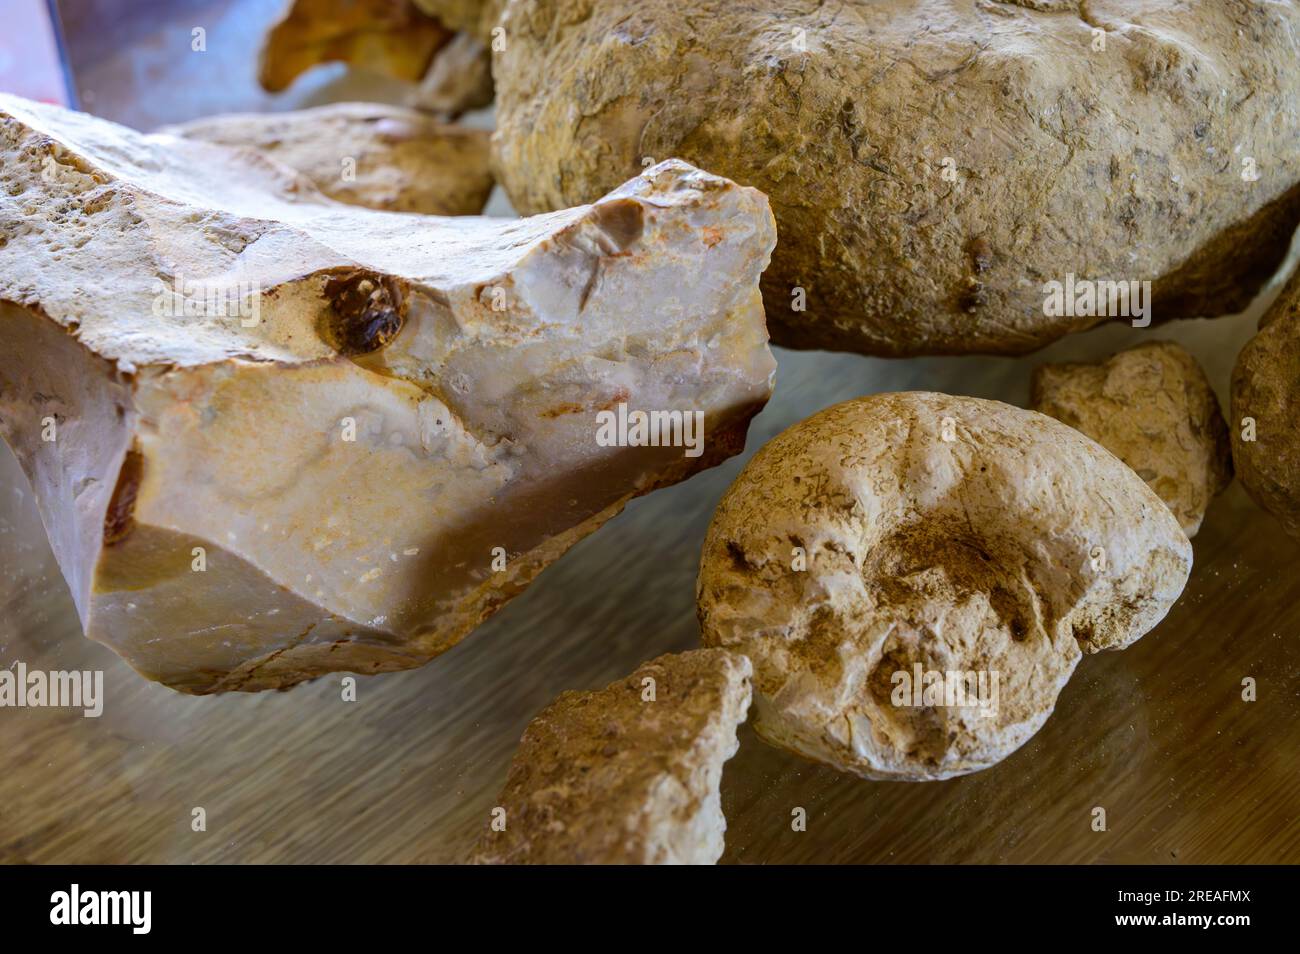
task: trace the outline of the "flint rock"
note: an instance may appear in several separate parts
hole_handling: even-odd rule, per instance
[[[741,450],[748,421],[770,395],[773,372],[757,281],[776,240],[764,196],[673,160],[652,168],[592,205],[521,220],[414,216],[341,205],[322,196],[308,180],[252,151],[139,133],[81,114],[0,95],[0,425],[28,476],[87,635],[110,646],[147,677],[191,693],[282,688],[331,671],[378,672],[416,667],[454,645],[576,542],[619,512],[629,499],[716,463]],[[705,451],[695,458],[672,446],[606,447],[596,441],[600,411],[619,407],[704,413]]]

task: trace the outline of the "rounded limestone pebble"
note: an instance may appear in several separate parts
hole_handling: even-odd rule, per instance
[[[1170,510],[1134,472],[1099,445],[1057,420],[996,401],[910,391],[862,398],[831,407],[783,432],[758,452],[724,496],[706,538],[697,592],[704,644],[746,654],[754,664],[755,729],[764,740],[850,773],[873,779],[924,780],[948,778],[990,767],[1018,748],[1045,722],[1082,653],[1124,648],[1156,625],[1180,595],[1192,566],[1192,547]]]
[[[1081,431],[1115,454],[1151,486],[1176,516],[1189,538],[1197,534],[1211,500],[1232,481],[1230,438],[1215,393],[1204,371],[1185,348],[1171,341],[1153,341],[1120,352],[1099,364],[1067,363],[1042,365],[1034,373],[1030,406]]]
[[[1300,417],[1300,273],[1296,274],[1261,319],[1258,334],[1248,342],[1238,357],[1232,383],[1230,431],[1234,464],[1239,478],[1253,499],[1278,520],[1289,535],[1300,540],[1300,434],[1295,426]]]

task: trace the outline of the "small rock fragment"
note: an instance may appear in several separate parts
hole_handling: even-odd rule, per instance
[[[339,61],[357,65],[400,79],[415,82],[424,75],[437,51],[451,40],[454,32],[423,13],[409,0],[292,0],[283,17],[269,32],[260,55],[259,82],[269,93],[283,91],[304,71],[323,62]]]
[[[641,666],[629,677],[594,692],[566,692],[534,718],[524,733],[497,806],[504,809],[504,831],[486,830],[470,859],[476,863],[535,864],[714,864],[723,853],[725,825],[719,794],[723,765],[738,749],[737,730],[750,705],[752,667],[747,659],[721,650],[703,649],[662,656]]]
[[[1191,354],[1176,343],[1159,340],[1122,351],[1100,364],[1065,363],[1040,366],[1034,374],[1030,407],[1074,427],[1106,448],[1141,476],[1171,509],[1189,538],[1197,533],[1211,499],[1227,487],[1232,477],[1231,452],[1227,426],[1208,378]]]
[[[450,26],[434,14],[426,15],[408,0],[294,0],[284,19],[271,30],[263,47],[260,80],[271,93],[283,90],[302,72],[321,63],[337,60],[401,80],[420,83],[406,98],[408,106],[448,119],[490,104],[494,94],[488,38]],[[466,11],[448,8],[448,15],[469,22]]]
[[[284,113],[221,115],[163,128],[159,132],[231,146],[250,146],[306,175],[325,195],[349,204],[384,210],[440,215],[480,214],[494,185],[488,166],[488,131],[444,124],[414,109],[376,104],[339,103]]]

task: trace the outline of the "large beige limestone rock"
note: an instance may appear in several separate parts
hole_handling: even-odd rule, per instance
[[[1107,319],[1085,298],[1055,315],[1050,282],[1152,282],[1152,313],[1115,317],[1109,300],[1103,311],[1122,321],[1217,315],[1241,310],[1281,263],[1300,211],[1300,8],[1294,0],[845,0],[828,4],[803,0],[697,0],[686,10],[675,0],[506,0],[499,12],[505,41],[493,57],[497,96],[496,171],[516,210],[534,212],[592,200],[641,167],[645,158],[677,157],[765,192],[772,201],[781,238],[763,284],[774,342],[792,347],[845,349],[885,355],[1027,351]]]
[[[1170,511],[1136,474],[1099,445],[1054,419],[993,401],[928,393],[879,394],[833,406],[781,433],[751,460],[719,505],[706,539],[697,588],[704,644],[745,654],[754,664],[755,729],[762,738],[843,771],[875,779],[942,779],[990,767],[1014,751],[1045,723],[1082,653],[1123,648],[1154,627],[1179,595],[1192,565],[1192,547]]]
[[[1156,341],[1122,351],[1100,364],[1062,363],[1037,367],[1032,383],[1031,408],[1063,422],[1091,437],[1133,469],[1168,505],[1189,537],[1196,535],[1212,498],[1228,486],[1233,475],[1228,430],[1209,380],[1193,356],[1176,342]]]
[[[250,146],[306,175],[321,192],[341,202],[383,210],[442,215],[466,215],[482,213],[494,183],[488,167],[488,131],[441,123],[424,113],[403,107],[360,103],[340,103],[284,113],[220,115],[163,128],[159,132],[231,146]]]
[[[763,196],[675,161],[659,165],[592,205],[524,220],[415,216],[346,206],[325,198],[305,179],[251,151],[135,132],[91,117],[3,96],[0,113],[0,422],[30,481],[88,635],[109,645],[146,676],[190,692],[279,688],[333,670],[373,672],[417,666],[450,647],[530,582],[541,569],[639,495],[722,460],[741,449],[748,420],[769,397],[773,370],[757,283],[776,236]],[[689,446],[648,446],[643,427],[612,436],[606,416],[676,411],[677,433],[661,420],[659,435]]]
[[[668,654],[642,665],[630,677],[593,692],[566,692],[536,716],[525,731],[497,806],[504,810],[505,830],[486,830],[470,860],[479,863],[532,864],[714,864],[723,853],[725,827],[719,788],[724,764],[738,749],[736,729],[745,718],[751,700],[751,665],[746,658],[715,649],[701,649],[677,655]]]
[[[1300,347],[1300,273],[1295,274],[1263,317],[1257,334],[1244,347],[1238,357],[1232,380],[1230,431],[1235,472],[1252,498],[1279,521],[1288,534],[1300,540]]]

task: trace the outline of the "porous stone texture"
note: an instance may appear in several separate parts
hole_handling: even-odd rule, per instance
[[[1015,751],[1045,722],[1082,653],[1124,648],[1162,619],[1183,588],[1192,564],[1192,547],[1170,511],[1136,474],[1100,446],[1055,419],[993,401],[913,392],[875,395],[834,406],[788,429],[759,450],[724,497],[707,534],[697,586],[704,644],[743,653],[754,662],[755,729],[763,739],[847,772],[874,779],[940,780],[986,768]],[[914,693],[949,672],[961,676],[967,697]]]
[[[1300,403],[1300,273],[1295,274],[1262,318],[1258,332],[1239,353],[1232,380],[1230,435],[1235,472],[1252,498],[1265,510],[1274,516],[1290,536],[1300,539]]]
[[[1197,533],[1212,498],[1227,487],[1233,477],[1228,429],[1210,382],[1193,356],[1182,345],[1160,340],[1125,350],[1098,364],[1067,363],[1043,365],[1035,370],[1032,385],[1031,408],[1060,420],[1098,442],[1136,472],[1169,507],[1190,539]]]
[[[505,830],[484,832],[470,860],[475,863],[534,864],[714,864],[723,853],[725,827],[719,789],[724,764],[738,749],[736,731],[750,707],[752,667],[747,659],[715,648],[662,656],[641,666],[629,677],[594,692],[565,692],[528,724],[497,805],[505,810]]]
[[[402,107],[359,103],[339,103],[285,113],[220,115],[164,128],[158,132],[232,146],[249,146],[305,174],[322,193],[341,202],[383,210],[441,215],[480,214],[494,185],[488,165],[488,131],[444,124],[418,111]]]
[[[740,451],[748,422],[770,395],[773,372],[757,281],[776,238],[764,196],[678,162],[661,163],[592,205],[523,220],[417,216],[346,206],[323,197],[303,176],[250,150],[140,133],[80,114],[0,95],[0,423],[28,477],[85,629],[148,677],[192,693],[279,688],[334,670],[374,672],[416,667],[453,645],[529,583],[538,572],[639,494],[674,482]],[[616,446],[600,440],[602,410],[702,414],[704,446]]]
[[[342,61],[399,79],[415,82],[425,75],[436,53],[453,39],[454,31],[421,12],[410,0],[290,0],[281,19],[270,29],[260,54],[259,81],[268,92],[284,91],[305,70],[325,62]]]
[[[1300,215],[1300,9],[1295,2],[1139,0],[850,0],[844,2],[699,0],[686,11],[673,0],[506,0],[498,10],[506,42],[494,54],[498,127],[493,142],[495,169],[516,210],[534,212],[592,200],[651,159],[677,157],[766,192],[777,216],[780,240],[763,285],[774,342],[788,347],[854,350],[882,355],[1026,352],[1108,318],[1047,311],[1048,282],[1152,281],[1154,320],[1238,312],[1280,265]]]

